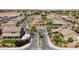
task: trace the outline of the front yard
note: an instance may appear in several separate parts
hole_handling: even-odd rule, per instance
[[[54,45],[61,48],[78,48],[79,47],[79,43],[76,41],[72,39],[74,38],[69,38],[66,40],[58,33],[52,33],[51,37],[52,36],[51,38],[50,36],[50,39],[53,45]]]
[[[30,39],[23,40],[19,40],[15,39],[17,40],[7,39],[3,39],[5,40],[0,40],[0,47],[20,47],[26,44],[30,43]]]

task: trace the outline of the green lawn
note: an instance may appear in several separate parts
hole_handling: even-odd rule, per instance
[[[24,41],[22,40],[13,40],[5,39],[7,40],[2,40],[1,39],[0,44],[15,44],[16,41]]]
[[[8,44],[6,43],[11,44],[15,44],[16,40],[4,40],[3,39],[2,44]]]

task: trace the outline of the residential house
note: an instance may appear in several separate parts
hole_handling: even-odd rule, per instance
[[[14,12],[11,16],[10,14],[5,14],[5,13],[2,13],[2,16],[6,15],[9,18],[9,20],[6,19],[7,21],[6,23],[3,23],[1,25],[2,28],[1,29],[2,29],[2,34],[1,37],[3,37],[3,38],[20,38],[24,33],[22,30],[21,26],[18,27],[16,26],[17,22],[20,22],[23,19],[19,16],[19,14],[15,14]],[[0,13],[1,14],[1,13]],[[18,16],[17,15],[18,15]],[[4,20],[4,19],[3,20]]]
[[[32,19],[31,26],[40,27],[47,25],[46,24],[46,22],[42,20],[40,15],[36,15],[38,16],[34,16]]]
[[[64,27],[66,24],[65,20],[64,22],[63,19],[61,17],[56,14],[52,14],[54,13],[50,14],[46,17],[50,20],[49,21],[53,22],[52,23],[54,28]]]
[[[21,22],[22,19],[19,15],[18,17],[10,19],[10,20],[5,23],[2,23],[1,26],[4,27],[11,27],[9,26],[14,27],[12,26],[16,27],[17,22]]]
[[[69,38],[73,38],[73,40],[78,40],[79,42],[78,36],[79,38],[79,35],[75,32],[69,28],[63,28],[57,32],[60,33],[65,40],[68,40]]]
[[[19,38],[20,37],[20,33],[21,29],[20,27],[4,27],[2,31],[2,33],[1,37],[6,38]]]
[[[54,28],[66,27],[65,26],[66,24],[63,20],[53,19],[52,23],[53,23]]]
[[[79,34],[78,34],[69,28],[60,28],[56,29],[52,29],[52,33],[58,33],[66,40],[70,39],[68,38],[73,38],[73,40],[75,40],[79,41]]]

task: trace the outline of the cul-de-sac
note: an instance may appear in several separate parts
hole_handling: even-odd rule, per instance
[[[12,48],[17,49],[15,48],[21,49],[25,49],[30,50],[34,49],[35,50],[41,49],[41,50],[45,49],[43,50],[49,50],[56,49],[61,48],[59,49],[68,48],[79,48],[79,10],[0,10],[0,48],[10,48],[10,49]]]

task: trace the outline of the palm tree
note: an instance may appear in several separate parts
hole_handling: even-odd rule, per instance
[[[72,24],[73,24],[72,29],[74,29],[75,28],[75,25],[77,23],[75,18],[73,18],[74,19],[74,21],[72,21]],[[72,16],[73,17],[73,16]]]
[[[73,30],[75,26],[74,26],[76,23],[75,19],[72,23],[73,24],[72,28]]]
[[[42,12],[41,16],[41,20],[42,19],[46,21],[47,21],[47,12]]]
[[[36,27],[33,26],[25,31],[29,32],[28,33],[32,34],[36,32],[37,32]]]

